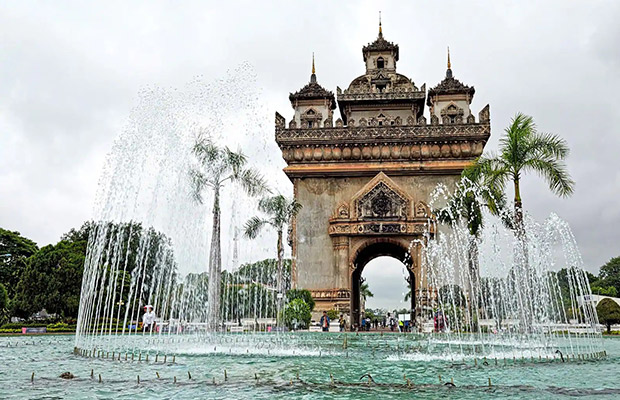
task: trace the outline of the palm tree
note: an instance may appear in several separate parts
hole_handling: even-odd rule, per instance
[[[522,200],[520,186],[522,175],[529,172],[538,173],[547,183],[551,191],[562,197],[566,197],[572,194],[574,189],[574,183],[563,162],[570,152],[565,140],[556,135],[547,133],[539,133],[532,117],[518,112],[505,130],[505,136],[500,139],[500,149],[499,154],[486,157],[482,156],[476,161],[475,165],[470,168],[468,173],[475,175],[485,174],[485,184],[503,190],[508,182],[512,180],[514,187],[514,227],[518,237],[522,239],[525,232],[523,218]]]
[[[283,299],[282,286],[283,258],[284,253],[283,240],[283,232],[285,227],[298,213],[302,206],[294,199],[289,199],[282,195],[278,195],[271,197],[267,197],[260,200],[258,206],[259,210],[269,216],[266,218],[255,216],[248,220],[245,225],[245,236],[251,239],[256,238],[264,226],[268,225],[275,229],[277,233],[277,252],[278,256],[277,279],[277,291],[278,295],[277,306],[278,321],[281,309],[282,297]]]
[[[505,130],[505,134],[500,140],[499,154],[480,157],[470,169],[470,173],[477,175],[483,174],[485,185],[499,188],[503,190],[508,182],[512,181],[514,188],[514,221],[513,226],[519,245],[515,254],[516,264],[521,266],[525,277],[517,283],[520,287],[522,319],[525,323],[525,329],[532,330],[531,320],[532,316],[531,303],[533,278],[531,269],[529,265],[523,213],[523,207],[520,184],[523,175],[529,172],[534,172],[540,175],[547,183],[551,191],[563,198],[573,194],[574,184],[564,162],[570,151],[565,140],[556,135],[547,133],[539,133],[532,117],[518,112]]]
[[[190,171],[193,189],[193,197],[199,203],[203,203],[203,192],[208,189],[213,195],[213,219],[209,265],[208,300],[209,328],[215,329],[220,318],[221,247],[220,242],[220,219],[221,215],[220,196],[222,188],[228,183],[237,183],[249,196],[257,196],[269,191],[263,178],[257,170],[246,167],[247,158],[240,150],[236,152],[232,151],[227,147],[218,147],[209,137],[199,136],[192,150],[198,163]]]
[[[359,289],[361,303],[365,305],[365,301],[369,298],[374,296],[374,294],[370,291],[369,286],[364,279],[360,284],[360,291]]]

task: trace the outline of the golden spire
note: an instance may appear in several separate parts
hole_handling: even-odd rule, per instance
[[[312,74],[315,74],[315,66],[314,55],[314,51],[312,54]]]
[[[382,31],[381,16],[381,11],[379,11],[379,35],[382,35]]]
[[[447,52],[447,68],[450,69],[451,69],[451,65],[450,56],[449,46],[448,45]]]

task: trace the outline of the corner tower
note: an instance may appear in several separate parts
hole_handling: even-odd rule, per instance
[[[452,187],[459,180],[462,170],[481,154],[490,134],[489,105],[481,111],[477,120],[468,110],[474,90],[453,79],[450,67],[444,81],[427,93],[429,110],[425,117],[426,90],[423,84],[419,89],[411,79],[397,72],[396,65],[400,57],[398,45],[385,39],[380,25],[376,40],[362,48],[365,74],[354,79],[344,91],[337,87],[337,97],[319,85],[313,70],[309,84],[289,97],[296,114],[287,126],[285,118],[276,112],[275,125],[275,139],[287,164],[284,170],[294,186],[294,196],[303,207],[293,222],[290,238],[293,251],[293,286],[310,290],[316,302],[315,312],[334,309],[349,315],[353,326],[358,322],[363,306],[360,302],[360,280],[363,269],[370,260],[380,256],[390,256],[401,260],[409,273],[408,279],[415,293],[410,297],[412,314],[418,313],[432,292],[425,279],[420,260],[420,247],[427,233],[436,234],[428,203],[432,192],[439,183]],[[331,124],[331,118],[337,100],[341,115]],[[452,118],[451,105],[462,109]]]
[[[440,122],[444,124],[451,124],[467,122],[475,122],[475,119],[471,112],[470,107],[475,91],[474,87],[465,85],[455,78],[451,68],[450,53],[448,49],[446,77],[436,86],[429,90],[427,106],[429,106],[431,117],[431,123],[436,124]]]
[[[332,92],[327,90],[320,85],[317,81],[314,57],[313,53],[312,62],[312,72],[310,78],[310,82],[298,91],[289,95],[289,99],[295,112],[293,119],[289,122],[289,128],[305,128],[309,129],[331,127],[333,124],[333,111],[336,107],[334,96]]]

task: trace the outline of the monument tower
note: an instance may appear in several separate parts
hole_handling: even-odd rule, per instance
[[[293,286],[310,290],[316,302],[316,312],[333,309],[350,314],[352,323],[360,319],[360,280],[363,269],[370,260],[380,256],[391,256],[403,262],[407,268],[414,292],[411,309],[416,310],[415,298],[426,289],[420,263],[419,243],[428,229],[435,229],[427,223],[432,216],[428,206],[429,197],[436,185],[442,183],[452,187],[465,167],[481,154],[490,134],[489,105],[485,106],[476,119],[469,109],[475,90],[453,77],[449,56],[445,79],[427,92],[425,85],[417,87],[411,79],[397,72],[400,46],[384,39],[381,22],[377,39],[361,49],[366,72],[353,80],[345,91],[337,87],[336,96],[318,83],[313,61],[310,83],[289,96],[295,114],[287,126],[285,118],[276,112],[275,137],[287,166],[284,170],[294,185],[294,196],[303,206],[292,225],[291,240],[293,259]],[[429,121],[425,116],[425,104],[429,107]],[[334,120],[336,107],[341,115]]]

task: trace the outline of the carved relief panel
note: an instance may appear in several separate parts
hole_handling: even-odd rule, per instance
[[[356,203],[356,209],[358,218],[365,219],[406,219],[407,215],[407,200],[393,190],[384,182],[379,182],[372,190],[360,198]]]

